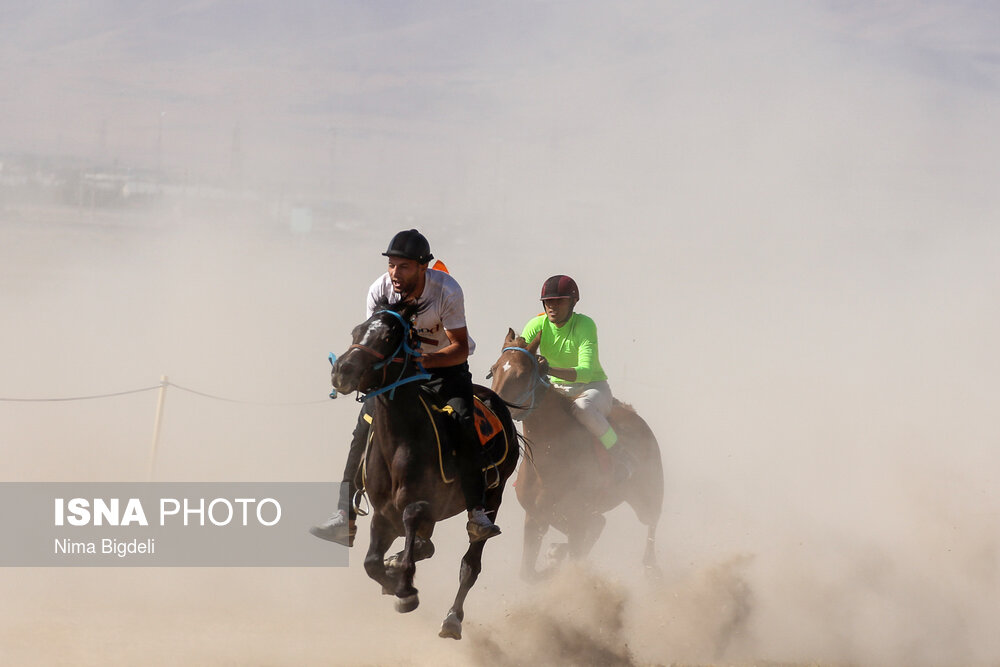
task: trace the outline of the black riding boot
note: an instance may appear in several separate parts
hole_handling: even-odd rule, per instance
[[[360,412],[357,424],[353,432],[349,450],[342,479],[344,483],[341,487],[340,498],[338,504],[338,509],[346,511],[352,521],[357,517],[352,502],[361,481],[361,465],[371,426],[365,417],[370,414],[369,408],[366,403]]]
[[[360,482],[360,468],[370,428],[370,424],[365,417],[371,413],[366,403],[360,412],[357,424],[352,437],[339,494],[337,510],[324,522],[310,527],[310,533],[317,537],[352,547],[356,533],[356,516],[352,501]]]
[[[500,534],[500,528],[494,524],[485,511],[485,495],[486,487],[483,469],[485,465],[485,457],[471,415],[464,418],[458,417],[456,422],[459,439],[457,448],[460,482],[468,513],[467,529],[471,542],[478,542]]]
[[[458,454],[457,463],[460,474],[460,482],[467,510],[484,506],[485,500],[485,479],[483,474],[484,458],[480,444],[471,419],[457,419],[457,431],[459,435],[459,445],[455,448]]]

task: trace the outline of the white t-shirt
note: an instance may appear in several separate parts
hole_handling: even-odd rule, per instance
[[[444,331],[467,327],[464,304],[464,296],[461,286],[452,276],[444,272],[428,268],[425,274],[425,285],[418,302],[424,305],[424,310],[417,317],[415,324],[416,331],[421,340],[421,352],[436,352],[451,343]],[[387,271],[370,286],[367,301],[367,317],[371,317],[375,310],[377,298],[387,298],[391,304],[398,302],[402,296],[393,290],[391,279]],[[469,354],[473,354],[476,344],[469,336]]]

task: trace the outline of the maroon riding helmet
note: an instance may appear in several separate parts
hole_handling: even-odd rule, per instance
[[[556,275],[547,279],[542,286],[540,300],[570,297],[579,301],[579,290],[577,284],[571,277],[564,275]]]

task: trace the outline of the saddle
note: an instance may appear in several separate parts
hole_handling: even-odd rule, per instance
[[[479,396],[474,396],[474,425],[480,444],[484,449],[484,459],[488,462],[482,469],[487,475],[487,488],[492,489],[499,485],[500,476],[496,468],[508,458],[510,443],[501,421]],[[454,433],[453,408],[440,400],[435,392],[423,389],[418,396],[432,426],[437,454],[438,465],[443,483],[453,483],[458,476],[457,453],[454,449],[444,450],[442,443],[442,433]],[[369,431],[365,454],[362,461],[366,463],[368,456],[367,450],[371,445],[372,431]],[[373,418],[369,415],[365,415],[366,422],[373,423]],[[363,462],[362,469],[362,480],[366,477]],[[490,479],[489,470],[494,470],[495,475]]]

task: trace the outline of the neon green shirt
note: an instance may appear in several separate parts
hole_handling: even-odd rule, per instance
[[[559,368],[573,368],[576,372],[576,383],[588,383],[608,380],[599,362],[597,329],[595,322],[588,316],[574,312],[569,319],[562,327],[558,327],[549,321],[546,315],[539,315],[528,322],[523,329],[522,336],[529,344],[541,330],[541,340],[538,352],[547,359],[551,366]],[[571,384],[567,381],[552,376],[553,383]]]

